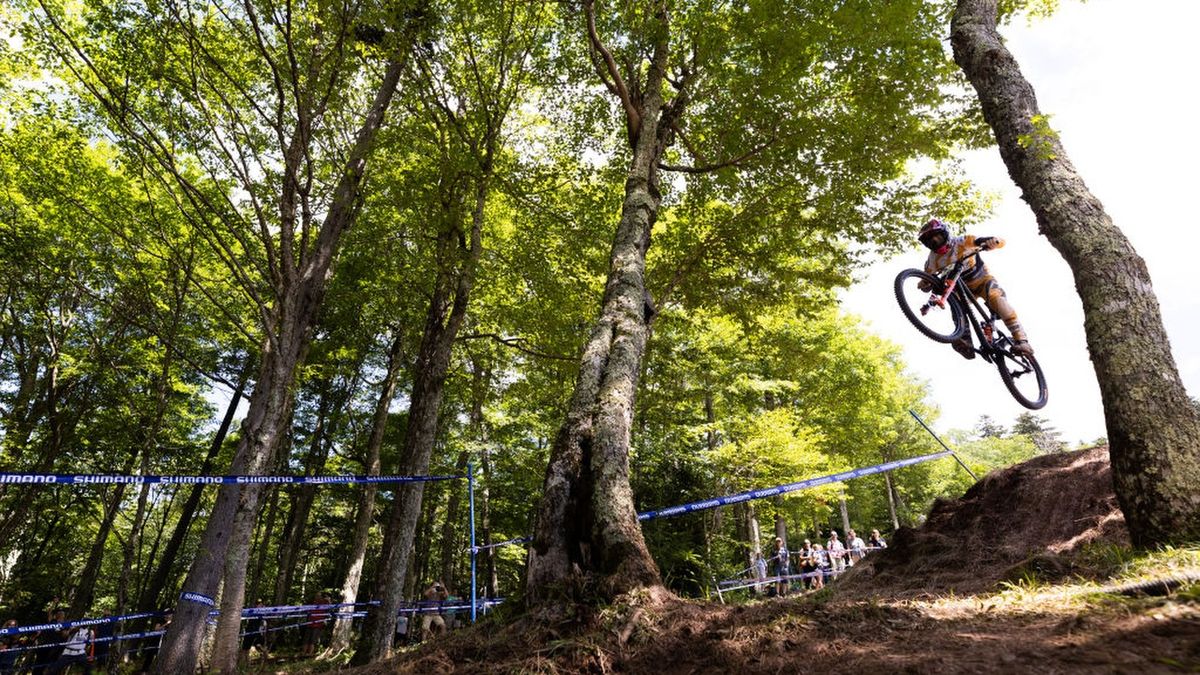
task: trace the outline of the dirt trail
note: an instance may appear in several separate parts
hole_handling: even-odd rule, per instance
[[[921,529],[899,531],[888,550],[872,554],[824,594],[731,606],[669,598],[632,598],[576,625],[553,627],[518,620],[504,625],[483,625],[440,638],[393,661],[354,671],[359,675],[400,672],[701,673],[879,672],[940,673],[1015,672],[1062,673],[1200,672],[1200,591],[1194,586],[1164,598],[1106,599],[1063,593],[1060,586],[1015,586],[997,595],[998,582],[1035,575],[1043,581],[1097,571],[1079,552],[1088,542],[1127,544],[1128,535],[1113,495],[1106,448],[1041,457],[987,476],[959,499],[937,503]]]

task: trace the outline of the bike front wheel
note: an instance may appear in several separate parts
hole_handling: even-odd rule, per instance
[[[944,343],[950,343],[966,334],[968,327],[965,312],[959,299],[953,294],[948,297],[944,305],[930,304],[931,290],[921,290],[919,286],[923,281],[932,289],[943,289],[943,283],[940,279],[923,271],[915,269],[909,269],[901,272],[896,278],[894,284],[894,293],[902,311],[912,324],[922,333],[933,340]]]
[[[1035,357],[1014,354],[1007,350],[1003,350],[996,354],[996,364],[1004,384],[1016,400],[1027,408],[1035,410],[1040,409],[1046,405],[1048,398],[1048,390],[1045,378],[1041,368]]]

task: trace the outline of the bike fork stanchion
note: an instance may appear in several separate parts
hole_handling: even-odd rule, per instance
[[[913,410],[909,410],[910,413],[927,432],[946,450],[947,450],[956,461],[974,480],[978,481],[978,477],[958,456],[955,452],[940,439],[937,435]]]

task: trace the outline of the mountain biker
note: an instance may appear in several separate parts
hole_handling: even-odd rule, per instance
[[[991,310],[1003,320],[1011,333],[1014,343],[1011,351],[1020,355],[1032,356],[1033,350],[1012,306],[1008,301],[1005,293],[979,257],[969,257],[975,248],[988,251],[1003,247],[1005,242],[1002,238],[992,236],[978,237],[971,235],[952,236],[946,224],[933,217],[920,230],[918,239],[931,251],[925,265],[925,271],[931,274],[964,259],[964,270],[960,278],[977,298],[983,299]],[[969,331],[964,337],[952,343],[953,348],[965,358],[970,359],[976,358]],[[918,286],[925,291],[931,290],[927,282],[923,282]]]

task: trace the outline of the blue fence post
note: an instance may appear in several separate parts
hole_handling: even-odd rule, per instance
[[[471,620],[473,624],[476,620],[477,608],[476,573],[476,559],[477,555],[476,544],[474,493],[473,462],[468,462],[467,466],[469,510],[471,584]]]

